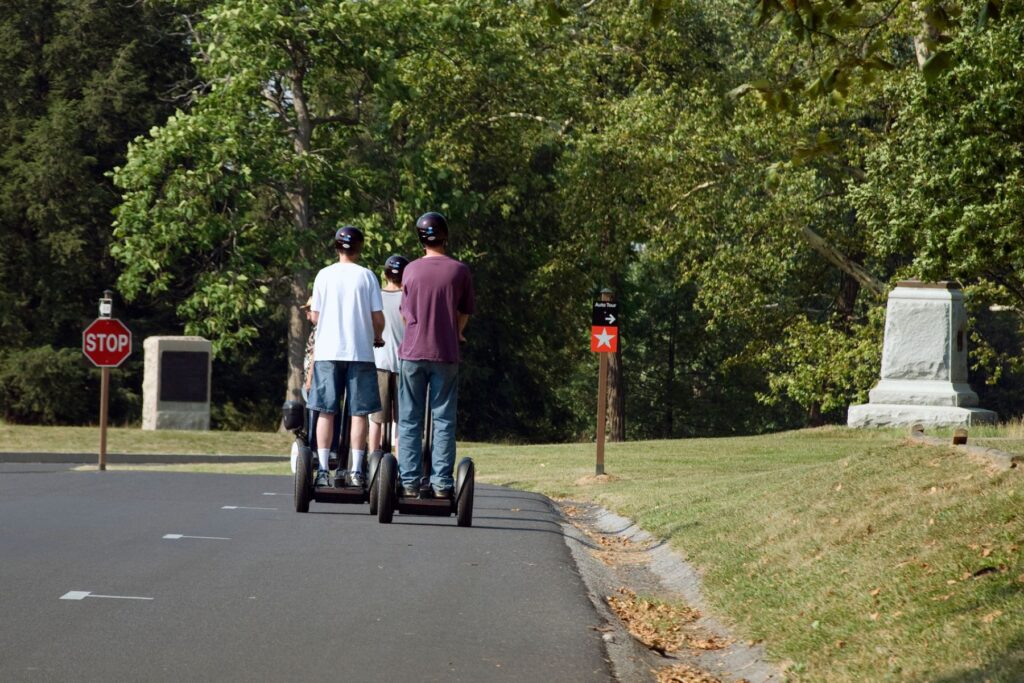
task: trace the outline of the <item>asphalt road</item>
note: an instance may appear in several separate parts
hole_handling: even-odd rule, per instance
[[[396,516],[392,525],[379,525],[363,505],[312,504],[308,514],[294,513],[289,478],[227,475],[69,471],[65,465],[0,464],[0,681],[222,680],[471,681],[609,681],[611,676],[598,631],[599,619],[586,594],[549,504],[537,495],[478,485],[473,528],[457,528],[454,518]]]

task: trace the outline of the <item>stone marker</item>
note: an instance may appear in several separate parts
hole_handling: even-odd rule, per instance
[[[186,336],[157,336],[144,339],[143,415],[142,426],[143,430],[170,429],[195,430],[210,430],[210,418],[211,342],[200,337]]]
[[[976,407],[979,399],[967,382],[967,318],[960,286],[951,282],[924,283],[917,281],[902,281],[888,296],[880,381],[869,393],[869,403],[849,407],[847,424],[852,427],[877,427],[913,424],[967,426],[983,422],[994,422],[997,416],[994,412]]]

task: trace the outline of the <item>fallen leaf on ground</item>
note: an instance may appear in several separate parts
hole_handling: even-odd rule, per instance
[[[985,623],[992,623],[996,619],[1001,616],[1003,612],[1000,610],[996,610],[989,613],[982,617],[982,621]]]
[[[655,671],[655,679],[657,683],[722,683],[719,679],[707,673],[682,664],[672,666]]]
[[[676,651],[693,640],[682,631],[682,626],[698,619],[700,615],[697,611],[685,606],[676,606],[639,597],[635,592],[627,588],[620,588],[616,594],[606,598],[608,604],[626,626],[631,635],[648,647],[663,654]],[[719,649],[720,646],[710,649]]]

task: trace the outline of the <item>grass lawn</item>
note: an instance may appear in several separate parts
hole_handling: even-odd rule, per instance
[[[1024,475],[1018,470],[997,474],[949,449],[912,444],[895,432],[829,428],[755,437],[611,444],[606,454],[606,469],[615,479],[605,484],[592,483],[594,449],[592,445],[508,448],[481,446],[463,449],[474,456],[483,479],[563,497],[596,501],[632,519],[657,536],[664,537],[703,571],[708,600],[748,638],[764,640],[771,656],[788,663],[794,681],[1024,681]]]
[[[269,432],[184,431],[172,430],[144,431],[139,428],[119,427],[107,429],[107,453],[154,453],[238,455],[287,455],[293,438],[292,434]],[[0,452],[50,452],[97,453],[99,448],[99,427],[40,427],[13,425],[0,422]]]
[[[668,540],[704,573],[706,596],[718,614],[730,619],[742,637],[764,641],[770,655],[786,664],[793,680],[838,682],[885,681],[1023,681],[1024,669],[1024,471],[996,472],[952,449],[911,443],[899,432],[826,428],[753,437],[610,444],[605,455],[609,482],[593,482],[594,445],[508,446],[460,443],[460,454],[474,456],[481,480],[545,493],[554,497],[594,501],[637,521],[643,528]],[[288,473],[287,463],[276,465],[211,465],[204,468],[235,472]],[[289,435],[263,435],[269,445],[282,438],[284,445],[260,452],[283,452]],[[259,435],[232,435],[254,444]],[[161,467],[195,471],[203,465]]]

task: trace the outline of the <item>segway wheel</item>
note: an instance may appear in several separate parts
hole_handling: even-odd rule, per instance
[[[461,527],[470,527],[472,523],[474,491],[475,487],[475,467],[473,461],[468,458],[463,458],[458,465],[456,480],[456,505],[457,525]]]
[[[313,493],[312,468],[312,451],[307,447],[300,447],[297,455],[294,479],[294,502],[296,512],[303,513],[308,512]]]
[[[377,483],[377,515],[379,523],[385,524],[391,523],[396,505],[397,499],[396,485],[397,481],[397,461],[393,455],[387,454],[382,457],[378,470]]]
[[[377,481],[380,463],[383,456],[383,451],[375,450],[369,456],[367,469],[369,513],[376,516],[378,507],[377,492]]]

